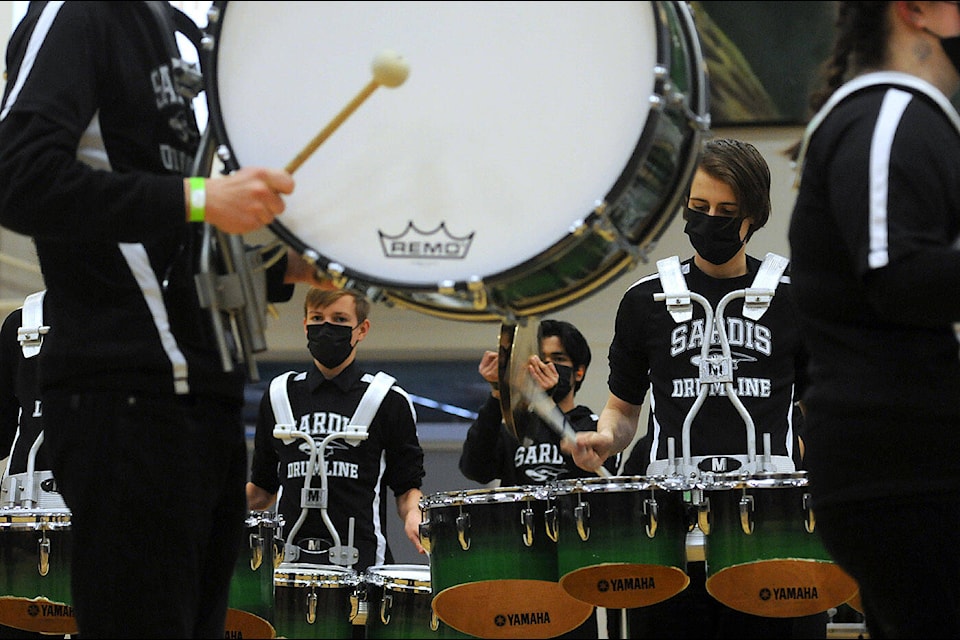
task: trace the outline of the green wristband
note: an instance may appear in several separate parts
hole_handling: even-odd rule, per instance
[[[189,222],[204,222],[205,218],[206,193],[205,190],[205,178],[201,177],[189,177],[190,201]]]

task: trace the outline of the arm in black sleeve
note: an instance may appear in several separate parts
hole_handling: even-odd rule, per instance
[[[16,389],[16,377],[21,355],[19,344],[17,338],[17,331],[22,322],[22,309],[17,309],[6,317],[0,329],[0,459],[7,457],[18,429],[20,407]]]
[[[278,469],[279,457],[274,446],[274,439],[273,432],[276,422],[270,400],[269,388],[264,393],[260,403],[254,439],[254,450],[251,465],[251,471],[250,482],[271,493],[278,493],[280,486],[280,482]]]
[[[480,408],[477,419],[469,427],[463,446],[459,463],[459,469],[466,478],[481,483],[487,483],[502,476],[501,469],[503,461],[499,459],[501,450],[501,438],[503,437],[502,416],[499,399],[489,396],[484,406]]]
[[[953,322],[960,322],[960,274],[960,250],[947,247],[931,247],[890,263],[884,267],[867,273],[864,278],[867,299],[881,318],[886,318],[896,322],[915,326],[942,327]]]

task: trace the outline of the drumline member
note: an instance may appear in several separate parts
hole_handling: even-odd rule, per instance
[[[480,376],[491,385],[491,392],[468,430],[459,461],[459,469],[466,478],[481,483],[499,480],[500,486],[539,485],[560,479],[596,476],[577,467],[572,458],[559,449],[560,436],[537,415],[531,412],[529,423],[523,426],[524,441],[520,442],[503,420],[499,386],[499,354],[495,351],[485,351],[478,366]],[[576,404],[575,396],[581,387],[591,360],[591,351],[582,333],[572,324],[563,320],[544,319],[537,325],[539,354],[530,355],[529,368],[538,385],[549,393],[575,431],[595,430],[598,416],[586,406]],[[604,465],[613,474],[617,474],[619,457],[613,455]]]
[[[960,228],[960,117],[952,101],[960,85],[960,9],[955,2],[839,2],[836,37],[822,87],[813,94],[811,103],[818,109],[801,142],[799,188],[789,232],[799,318],[811,350],[811,383],[807,396],[807,463],[818,530],[828,551],[857,581],[870,638],[945,638],[960,635],[960,523],[952,506],[960,495],[960,368],[957,343],[960,312],[960,256],[957,239]]]
[[[247,513],[243,497],[247,456],[242,417],[244,372],[225,370],[208,309],[201,308],[194,277],[206,222],[229,235],[262,229],[284,210],[283,198],[295,188],[291,176],[280,169],[246,167],[231,174],[204,179],[187,177],[202,141],[192,109],[190,76],[177,48],[172,7],[166,2],[33,2],[8,43],[4,98],[0,111],[0,225],[33,238],[46,285],[45,313],[52,328],[38,357],[45,440],[55,477],[72,515],[71,536],[83,553],[72,555],[71,583],[79,636],[223,637],[230,582]],[[271,301],[289,300],[294,281],[317,283],[315,267],[290,251],[268,270],[266,290]],[[177,549],[175,563],[157,549]]]
[[[572,456],[582,468],[592,469],[630,444],[637,430],[642,403],[649,392],[650,408],[646,435],[637,441],[622,471],[627,475],[666,474],[669,455],[680,455],[684,423],[700,391],[698,373],[704,337],[711,341],[710,353],[720,353],[717,333],[704,327],[706,311],[697,303],[682,321],[675,320],[668,305],[654,297],[664,291],[667,275],[657,272],[635,282],[622,297],[616,317],[614,337],[609,350],[609,396],[595,432],[580,432]],[[770,218],[770,173],[766,161],[752,144],[730,138],[705,141],[683,215],[694,255],[679,266],[690,292],[706,297],[713,310],[727,293],[752,286],[762,262],[746,253],[747,242]],[[757,434],[770,434],[772,455],[786,460],[786,467],[800,467],[800,444],[792,412],[806,381],[806,356],[789,291],[789,275],[782,275],[763,318],[754,321],[743,312],[743,298],[727,304],[723,319],[738,379],[755,383],[742,385],[736,392],[754,421]],[[767,618],[746,614],[723,605],[706,592],[704,562],[687,562],[691,584],[677,595],[661,603],[628,611],[629,637],[826,637],[826,613],[802,618]],[[692,462],[701,466],[747,460],[748,446],[744,417],[719,388],[708,393],[688,432]]]
[[[354,521],[357,558],[347,565],[360,573],[372,565],[393,564],[393,555],[386,534],[387,488],[392,490],[406,536],[420,554],[425,553],[419,538],[421,486],[425,474],[422,451],[416,429],[416,413],[408,394],[388,376],[377,377],[363,370],[357,360],[358,347],[370,332],[370,301],[360,291],[311,288],[305,296],[303,326],[313,364],[305,371],[285,373],[271,381],[271,387],[262,397],[257,422],[251,473],[247,487],[248,507],[257,511],[271,507],[279,499],[278,512],[284,519],[287,548],[297,545],[301,563],[343,564],[339,558],[329,558],[327,552],[335,542],[319,507],[307,508],[302,525],[296,527],[304,511],[300,497],[307,477],[310,448],[297,438],[275,438],[274,427],[284,422],[284,405],[288,403],[293,425],[319,445],[331,434],[345,434],[355,415],[360,412],[367,391],[383,385],[372,421],[359,426],[366,428],[366,438],[361,441],[330,441],[315,472],[316,479],[326,475],[328,484],[326,512],[342,544],[347,542],[351,517]]]

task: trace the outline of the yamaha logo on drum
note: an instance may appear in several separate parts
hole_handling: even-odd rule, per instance
[[[470,247],[475,232],[471,232],[467,235],[460,237],[454,236],[446,229],[445,222],[441,222],[437,228],[429,232],[425,232],[417,228],[411,220],[405,229],[397,235],[390,235],[381,230],[378,232],[385,256],[389,258],[423,258],[446,259],[465,259]]]

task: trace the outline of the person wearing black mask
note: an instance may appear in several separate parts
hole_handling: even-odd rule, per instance
[[[721,384],[712,383],[700,406],[694,408],[701,390],[700,367],[706,338],[710,357],[723,353],[718,331],[706,328],[706,309],[694,300],[687,315],[656,296],[675,289],[671,274],[658,264],[658,271],[633,282],[620,301],[609,353],[609,395],[595,433],[578,433],[577,463],[589,470],[630,446],[638,429],[642,404],[649,392],[650,408],[646,432],[635,444],[623,466],[623,475],[652,476],[669,473],[668,458],[681,456],[685,421],[692,415],[689,432],[690,459],[700,470],[733,472],[749,461],[746,421]],[[706,298],[716,319],[720,301],[731,292],[756,287],[762,261],[746,253],[747,241],[769,220],[771,176],[767,163],[754,145],[734,139],[706,140],[690,188],[682,219],[695,255],[682,262],[676,257],[671,260],[689,292]],[[744,297],[731,300],[722,311],[722,322],[732,360],[733,387],[739,400],[752,419],[759,453],[763,450],[761,434],[770,434],[770,454],[788,470],[801,469],[800,412],[795,406],[806,384],[806,352],[796,317],[786,259],[782,259],[780,271],[769,285],[776,292],[760,318],[744,308]],[[827,613],[797,617],[758,617],[728,607],[707,593],[705,561],[699,559],[687,562],[690,585],[680,593],[658,604],[627,610],[630,638],[736,638],[751,637],[826,638]]]
[[[484,484],[498,479],[501,486],[542,485],[553,481],[579,477],[597,477],[594,473],[586,472],[578,467],[569,456],[562,453],[559,446],[560,437],[535,414],[530,414],[530,425],[524,425],[523,442],[519,441],[503,420],[500,400],[498,352],[487,350],[483,355],[478,367],[479,374],[491,385],[491,393],[468,430],[459,461],[460,472],[468,479]],[[580,389],[591,359],[589,345],[579,330],[569,322],[544,318],[537,328],[540,354],[530,356],[530,369],[540,387],[550,395],[575,431],[595,430],[598,417],[590,408],[575,403],[575,394]],[[612,458],[607,465],[608,470],[617,474],[617,458]]]
[[[292,430],[307,434],[318,448],[328,435],[343,432],[360,415],[373,415],[366,427],[367,438],[357,443],[341,439],[331,440],[323,453],[324,467],[317,464],[309,486],[319,490],[324,470],[328,484],[326,512],[343,546],[347,546],[351,517],[354,521],[354,544],[359,556],[351,568],[360,573],[372,565],[393,564],[392,552],[385,537],[387,489],[391,488],[405,533],[420,554],[425,553],[419,539],[421,486],[424,475],[424,454],[417,436],[415,411],[409,396],[390,378],[365,372],[356,360],[358,346],[370,332],[370,302],[362,293],[348,290],[311,288],[305,297],[303,326],[313,364],[306,371],[285,373],[274,379],[260,402],[250,480],[247,485],[248,507],[254,511],[272,507],[282,486],[278,510],[283,519],[287,547],[296,546],[297,559],[286,553],[286,561],[331,565],[344,563],[327,553],[335,543],[319,507],[303,508],[302,499],[311,447],[300,437],[275,438],[274,427],[292,422]],[[377,387],[383,388],[383,396],[375,399],[372,412],[361,410],[361,401],[368,404]],[[295,531],[293,527],[303,513],[307,514]]]

